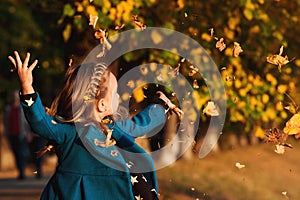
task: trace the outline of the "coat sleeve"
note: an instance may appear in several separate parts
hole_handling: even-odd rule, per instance
[[[166,121],[166,117],[165,110],[163,107],[158,104],[150,104],[150,105],[136,115],[130,119],[122,120],[116,122],[116,125],[121,129],[128,134],[133,137],[152,136],[159,132],[163,127]]]
[[[40,98],[38,94],[37,92],[37,97],[33,104],[28,106],[25,102],[21,101],[21,104],[26,118],[32,130],[39,135],[49,140],[55,141],[58,144],[62,144],[66,139],[67,133],[63,131],[64,129],[65,128],[61,127],[65,125],[54,120],[54,118],[47,115],[43,106]]]

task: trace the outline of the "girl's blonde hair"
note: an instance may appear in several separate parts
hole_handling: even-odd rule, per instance
[[[84,63],[86,64],[70,66],[66,72],[63,87],[57,96],[54,100],[48,112],[49,115],[58,117],[61,121],[66,122],[73,122],[78,121],[80,122],[88,120],[94,120],[93,115],[93,111],[95,100],[98,100],[106,96],[108,85],[110,72],[107,67],[104,63]]]

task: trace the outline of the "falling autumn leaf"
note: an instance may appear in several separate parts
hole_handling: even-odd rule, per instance
[[[108,41],[107,39],[106,32],[105,30],[99,29],[99,30],[95,32],[95,35],[96,39],[99,39],[101,44],[102,44],[102,50],[97,56],[97,58],[102,57],[105,55],[105,49],[110,50],[112,46]]]
[[[287,197],[287,192],[285,191],[283,191],[282,194],[286,199],[289,199],[288,195]]]
[[[195,79],[193,82],[193,87],[194,89],[198,89],[199,87],[197,80]]]
[[[124,28],[125,26],[125,24],[119,25],[121,26],[118,25],[115,27],[115,31],[116,29],[118,31]]]
[[[178,116],[180,118],[182,117],[184,113],[180,108],[173,104],[169,98],[164,95],[166,94],[162,93],[164,92],[158,91],[156,93],[160,99],[164,101],[171,111],[175,112]]]
[[[224,42],[224,38],[220,38],[216,43],[216,47],[220,52],[224,50],[226,48],[226,44]]]
[[[168,71],[168,75],[172,76],[173,77],[177,77],[179,74],[180,66],[180,62],[177,67],[169,72]]]
[[[209,101],[206,107],[204,108],[203,113],[204,113],[211,116],[219,116],[219,114],[217,110],[216,111],[216,107],[214,103],[215,102]]]
[[[237,163],[236,161],[235,166],[239,169],[245,168],[245,165],[238,162]]]
[[[137,15],[133,15],[132,17],[134,21],[135,24],[140,27],[141,30],[145,30],[146,29],[146,25],[142,22],[141,23],[138,19],[138,16]]]
[[[98,16],[90,15],[89,18],[89,25],[93,26],[93,28],[95,28],[98,20]]]
[[[212,38],[214,34],[214,28],[211,28],[209,29],[210,35]]]
[[[112,146],[116,144],[116,141],[113,139],[109,140],[108,142],[106,141],[103,142],[98,140],[98,139],[95,138],[94,140],[94,144],[97,146],[104,148],[106,148]]]
[[[275,143],[276,145],[276,147],[275,152],[280,154],[280,153],[284,152],[284,148],[282,147],[287,147],[292,148],[294,147],[290,144],[286,143],[287,137],[288,139],[288,134],[282,131],[277,128],[272,128],[274,129],[269,129],[269,130],[266,134],[265,133],[266,137],[265,143]]]
[[[73,63],[73,59],[71,58],[70,57],[68,66],[71,67]]]
[[[278,66],[279,73],[280,71],[281,73],[281,69],[283,65],[285,65],[290,62],[287,55],[284,57],[282,56],[283,50],[283,46],[281,46],[279,54],[275,54],[267,57],[267,62]]]
[[[241,52],[242,54],[243,50],[241,47],[239,43],[235,42],[234,41],[233,54],[234,57],[238,57]]]
[[[161,73],[159,74],[158,74],[156,78],[157,78],[158,81],[162,82],[166,81],[165,80]]]
[[[295,114],[287,121],[283,130],[284,132],[285,133],[289,135],[295,135],[300,134],[300,114],[298,113]]]
[[[274,151],[279,154],[283,154],[285,151],[285,147],[282,145],[278,144],[277,143],[276,148]]]
[[[143,65],[140,69],[141,74],[143,75],[147,75],[148,73],[148,68],[144,66]]]
[[[234,76],[226,75],[225,80],[228,81],[235,81],[236,79],[236,77]]]
[[[135,87],[135,82],[133,80],[130,80],[127,82],[127,86],[132,89]]]
[[[49,151],[49,152],[55,147],[52,145],[45,145],[42,149],[35,153],[37,154],[36,157],[39,158],[43,155]]]

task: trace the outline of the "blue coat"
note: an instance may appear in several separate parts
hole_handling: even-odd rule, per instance
[[[165,113],[163,108],[155,104],[150,105],[137,115],[131,119],[123,120],[116,122],[113,132],[113,138],[117,141],[117,146],[112,146],[105,148],[99,147],[94,144],[95,138],[101,141],[105,140],[105,135],[98,129],[91,125],[79,128],[72,123],[62,123],[58,121],[46,114],[38,93],[35,102],[30,106],[23,102],[21,102],[26,118],[34,132],[54,143],[58,160],[56,171],[47,184],[42,194],[41,199],[70,199],[74,200],[79,199],[126,200],[135,199],[132,192],[132,186],[128,164],[129,161],[134,160],[134,156],[125,152],[139,153],[144,160],[150,168],[143,174],[152,185],[154,189],[158,190],[157,180],[153,161],[149,155],[140,147],[134,141],[134,137],[138,137],[161,129],[165,122]],[[144,167],[137,163],[136,167]]]

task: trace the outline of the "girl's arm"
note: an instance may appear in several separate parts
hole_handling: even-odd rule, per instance
[[[165,109],[161,106],[158,104],[151,104],[148,106],[136,115],[130,119],[122,120],[116,122],[116,126],[117,126],[125,132],[134,137],[148,136],[149,137],[154,135],[160,131],[163,127],[166,121],[166,116]]]
[[[166,112],[170,110],[171,111],[177,114],[180,119],[184,114],[182,110],[181,110],[176,106],[165,96],[163,92],[159,91],[157,92],[159,100],[156,100],[160,103],[158,104],[151,104],[132,118],[132,119],[123,120],[116,122],[116,125],[133,137],[138,137],[145,136],[145,135],[149,137],[154,135],[160,131],[163,127],[166,121]],[[161,105],[166,104],[163,106]]]
[[[30,55],[31,54],[27,53],[23,63],[17,51],[14,52],[15,57],[10,56],[8,57],[14,66],[14,71],[17,72],[21,87],[20,97],[25,116],[31,127],[34,132],[47,139],[52,140],[58,143],[58,144],[62,143],[65,139],[65,134],[62,134],[60,128],[59,129],[60,124],[56,122],[53,118],[47,115],[38,94],[36,94],[32,85],[33,81],[32,71],[37,65],[38,61],[36,60],[28,67],[29,63]]]
[[[67,133],[71,130],[66,128],[68,123],[61,123],[57,121],[56,120],[56,119],[46,114],[45,108],[42,104],[41,100],[38,93],[34,93],[34,98],[30,97],[30,100],[26,100],[24,99],[24,95],[20,95],[22,108],[23,108],[25,116],[32,130],[32,131],[45,138],[48,140],[55,141],[55,143],[60,144],[64,143],[66,140],[68,135]],[[69,134],[70,136],[73,134]]]

